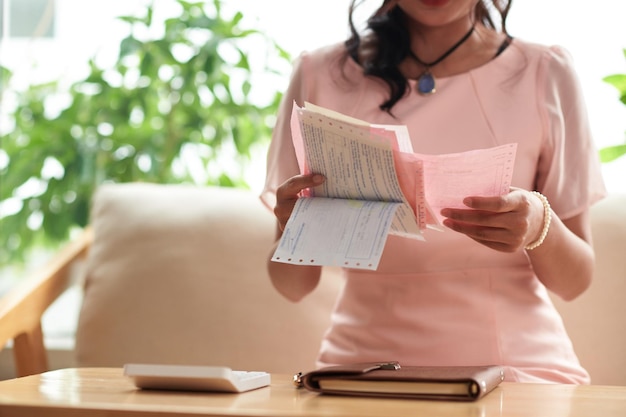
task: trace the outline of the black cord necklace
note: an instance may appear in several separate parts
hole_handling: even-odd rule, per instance
[[[425,68],[423,73],[417,78],[417,90],[420,94],[425,95],[435,93],[435,81],[434,76],[430,73],[430,68],[438,64],[450,55],[470,37],[476,26],[472,26],[468,32],[455,44],[441,56],[435,60],[429,63],[425,63],[409,48],[409,56]]]

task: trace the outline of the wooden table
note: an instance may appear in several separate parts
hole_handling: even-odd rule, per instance
[[[626,417],[626,386],[588,386],[504,383],[481,400],[469,403],[433,401],[359,398],[319,395],[294,387],[289,375],[272,375],[272,386],[240,394],[190,393],[137,390],[118,368],[83,368],[79,369],[66,369],[0,382],[0,417],[25,416],[49,417],[100,416],[150,416],[159,417],[187,415],[271,417],[292,416],[322,416],[359,417],[378,416],[391,417],[398,416],[489,417],[494,416],[519,417]]]

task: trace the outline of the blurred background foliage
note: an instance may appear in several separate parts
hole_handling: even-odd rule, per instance
[[[607,163],[626,155],[626,142],[623,144],[607,146],[600,149],[600,155],[601,161]],[[616,88],[619,94],[619,100],[626,106],[626,74],[621,73],[619,74],[613,74],[605,77],[603,80]],[[626,48],[622,51],[626,59]]]
[[[127,182],[136,181],[248,187],[244,176],[254,157],[259,157],[269,140],[281,94],[277,89],[271,90],[273,75],[280,76],[280,67],[291,61],[288,53],[258,30],[242,27],[242,12],[226,15],[219,0],[197,3],[177,0],[179,14],[157,23],[153,18],[157,1],[146,8],[142,16],[120,16],[129,26],[130,35],[121,42],[117,61],[110,67],[99,67],[93,58],[89,63],[89,75],[63,90],[58,82],[30,86],[24,91],[9,91],[11,72],[2,67],[3,95],[14,94],[16,105],[8,112],[13,125],[0,135],[0,204],[4,213],[0,219],[0,266],[22,262],[32,249],[58,244],[67,240],[72,231],[88,224],[91,197],[97,186],[105,182]],[[250,55],[255,53],[260,66],[256,68],[250,62]],[[147,37],[147,33],[155,32],[163,36]],[[267,91],[259,93],[256,86],[262,86]]]

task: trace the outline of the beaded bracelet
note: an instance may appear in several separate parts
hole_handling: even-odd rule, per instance
[[[543,228],[539,237],[535,242],[531,243],[524,248],[527,250],[531,250],[535,249],[541,245],[544,241],[548,233],[550,226],[552,216],[551,209],[548,199],[542,194],[536,191],[531,191],[531,193],[538,197],[541,201],[543,205],[544,211],[544,217]]]

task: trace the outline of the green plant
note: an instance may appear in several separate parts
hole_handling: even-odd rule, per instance
[[[59,82],[36,85],[15,93],[17,103],[10,116],[15,125],[0,137],[0,207],[6,212],[0,219],[0,265],[22,260],[29,250],[40,245],[57,244],[67,239],[71,231],[87,225],[91,197],[97,186],[105,182],[126,182],[135,181],[247,187],[244,176],[253,154],[268,143],[281,94],[275,89],[264,94],[255,93],[256,86],[271,87],[268,77],[280,75],[280,66],[289,63],[288,53],[257,30],[242,28],[242,12],[227,17],[220,1],[194,3],[181,0],[175,0],[179,14],[159,23],[152,19],[158,1],[146,8],[145,16],[120,16],[130,27],[130,35],[120,43],[118,58],[112,67],[100,67],[93,58],[89,63],[89,76],[70,85],[69,91],[61,89]],[[249,59],[250,54],[259,53],[260,68],[256,69]],[[140,34],[154,33],[156,25],[163,36],[143,39]],[[52,105],[60,101],[67,103],[60,110]],[[4,79],[10,75],[7,69],[2,69]],[[254,82],[257,76],[267,77],[260,82]]]
[[[609,146],[600,149],[600,158],[602,162],[610,162],[626,154],[626,143],[622,144]],[[626,105],[626,74],[613,74],[603,78],[603,80],[616,88],[619,93],[621,102]],[[626,58],[626,48],[623,52]]]

